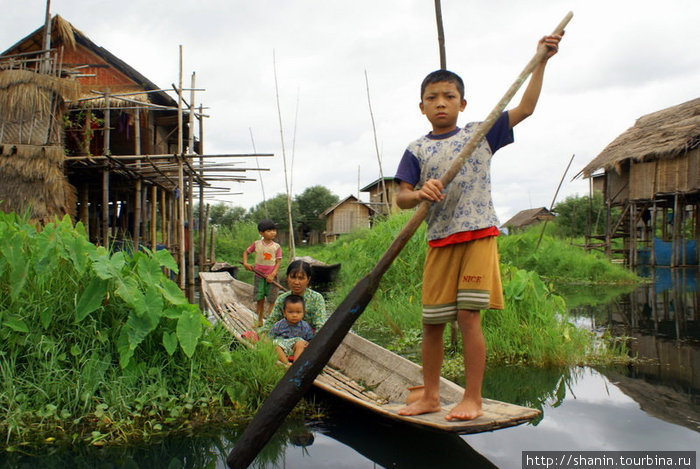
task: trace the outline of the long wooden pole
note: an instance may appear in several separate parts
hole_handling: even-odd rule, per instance
[[[440,61],[440,68],[444,70],[446,69],[446,56],[445,43],[444,32],[441,9],[441,4],[440,0],[435,0],[435,5],[436,17],[438,36],[439,49]]]
[[[307,347],[300,359],[294,362],[265,401],[228,456],[227,463],[231,468],[245,468],[249,466],[305,392],[309,389],[316,377],[326,364],[355,321],[367,306],[378,286],[380,279],[423,221],[430,206],[425,200],[417,208],[413,216],[392,243],[371,272],[359,281],[334,312]],[[480,143],[517,91],[547,52],[546,46],[541,46],[510,88],[477,129],[441,180],[444,187],[453,179],[467,159]],[[561,34],[573,15],[570,11],[554,30],[553,34]]]
[[[183,167],[183,161],[184,157],[183,150],[183,127],[182,78],[183,57],[182,50],[182,44],[179,47],[179,86],[177,91],[178,95],[177,129],[178,135],[177,141],[178,175],[178,182],[177,207],[178,231],[177,242],[178,246],[179,284],[181,290],[185,291],[186,285],[185,243],[185,233],[184,224],[185,216],[184,205],[185,193]]]
[[[575,154],[571,158],[562,176],[558,186],[556,190],[552,201],[550,205],[549,211],[552,211],[560,189],[566,175],[573,161]],[[545,219],[537,244],[535,248],[535,252],[538,249],[544,234],[548,219]]]
[[[285,146],[284,141],[282,119],[279,98],[279,94],[277,78],[275,53],[273,49],[273,66],[275,85],[278,115],[280,128],[280,133],[282,149],[283,161],[287,199],[287,206],[289,230],[289,239],[290,259],[295,259],[295,250],[294,229],[292,216],[291,189],[288,179]]]

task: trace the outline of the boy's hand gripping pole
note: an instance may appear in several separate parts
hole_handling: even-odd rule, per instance
[[[415,213],[382,256],[372,271],[360,280],[348,294],[309,344],[300,358],[293,363],[265,401],[234,446],[227,459],[230,468],[245,468],[249,466],[305,392],[309,389],[355,321],[370,301],[383,275],[425,218],[430,205],[429,201],[424,201],[417,206]],[[451,182],[461,167],[490,129],[520,87],[546,54],[546,46],[541,45],[535,54],[503,97],[477,129],[441,180],[444,186]],[[561,35],[574,13],[569,12],[551,34]]]

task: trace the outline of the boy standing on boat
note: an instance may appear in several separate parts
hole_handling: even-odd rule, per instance
[[[445,324],[456,320],[462,333],[466,383],[463,399],[446,416],[447,420],[470,420],[482,415],[481,389],[486,358],[486,349],[481,326],[480,310],[504,308],[496,240],[499,222],[491,199],[490,178],[490,159],[497,150],[513,141],[512,128],[533,113],[540,94],[545,66],[548,59],[556,54],[561,35],[545,36],[538,43],[547,47],[548,53],[534,71],[518,106],[503,113],[451,183],[445,188],[439,180],[457,156],[479,124],[471,123],[460,129],[457,125],[458,116],[466,107],[463,81],[458,75],[446,70],[433,71],[422,81],[420,109],[432,125],[432,131],[409,145],[400,162],[395,178],[400,184],[397,203],[403,209],[413,208],[425,200],[433,203],[426,218],[429,244],[424,267],[422,290],[423,316],[423,341],[422,346],[424,391],[419,399],[399,410],[400,415],[416,415],[440,411],[439,382],[443,357],[443,333]]]
[[[303,319],[305,314],[305,305],[303,297],[294,294],[290,294],[284,298],[283,305],[283,312],[284,318],[275,323],[270,330],[270,335],[276,345],[276,349],[281,362],[288,364],[289,362],[288,356],[296,360],[308,345],[314,334],[310,325]]]
[[[256,311],[258,319],[258,327],[263,325],[265,298],[268,302],[268,317],[276,298],[277,288],[271,283],[276,281],[278,271],[281,265],[282,253],[280,245],[273,240],[277,234],[275,222],[266,218],[258,223],[258,229],[261,239],[254,241],[243,253],[243,265],[246,270],[255,272],[254,287],[254,297],[256,301]],[[248,255],[255,252],[255,262],[253,267],[248,262]]]

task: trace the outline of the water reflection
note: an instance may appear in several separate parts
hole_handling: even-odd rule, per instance
[[[574,308],[575,314],[586,317],[592,329],[610,329],[614,335],[629,337],[628,344],[631,354],[641,359],[639,363],[621,370],[600,370],[626,394],[634,399],[644,411],[662,420],[700,431],[700,321],[698,317],[698,307],[697,268],[657,268],[641,271],[651,281],[603,306],[591,306]]]

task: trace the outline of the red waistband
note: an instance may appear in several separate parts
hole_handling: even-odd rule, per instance
[[[486,228],[472,231],[467,231],[455,233],[444,238],[429,241],[428,244],[432,247],[441,247],[466,242],[491,236],[498,236],[499,232],[498,228],[494,226]]]

